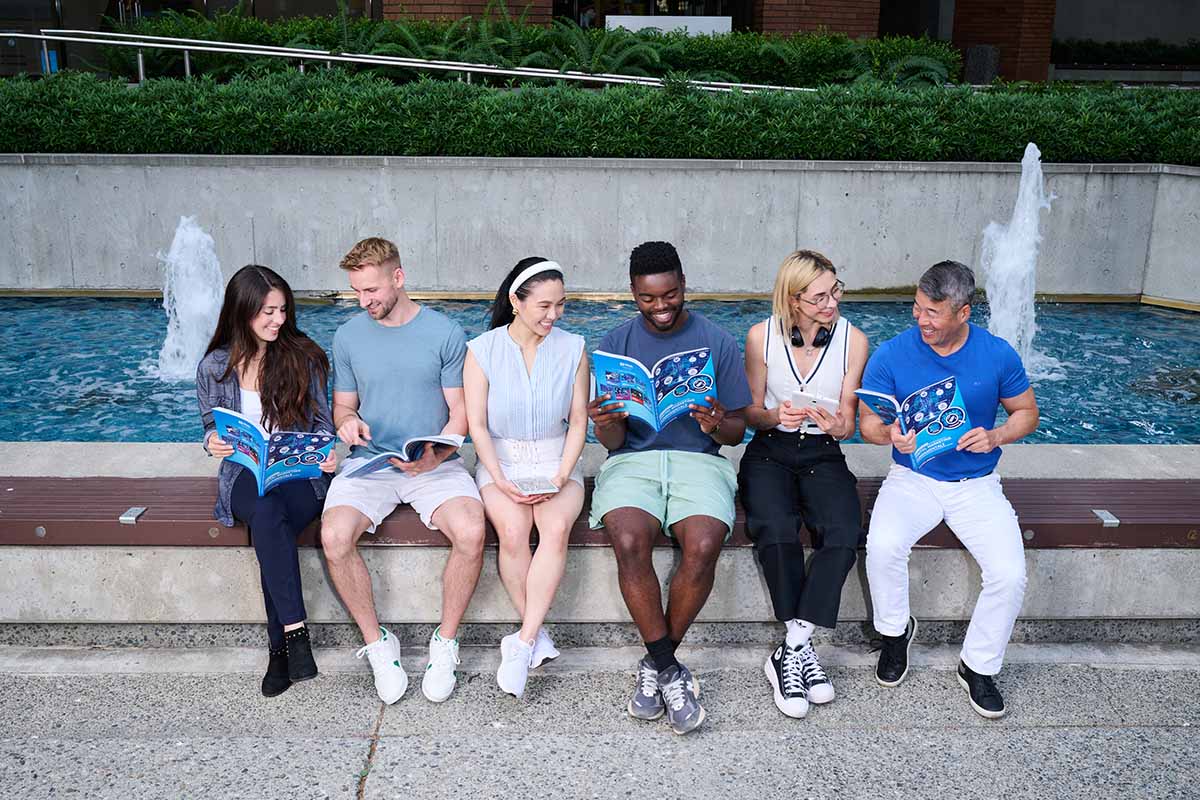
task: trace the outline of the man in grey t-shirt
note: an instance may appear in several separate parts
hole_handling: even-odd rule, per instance
[[[379,625],[374,605],[370,575],[356,545],[361,535],[375,528],[400,503],[410,503],[428,528],[441,531],[453,546],[444,570],[441,624],[431,637],[429,662],[421,686],[428,700],[445,701],[455,689],[458,658],[457,630],[481,573],[485,518],[475,483],[452,447],[427,445],[417,461],[390,460],[392,467],[355,477],[347,477],[374,454],[402,450],[406,439],[437,434],[467,435],[467,424],[462,377],[467,342],[461,327],[443,314],[415,303],[404,290],[405,276],[395,244],[380,238],[368,238],[355,245],[341,262],[364,311],[339,327],[334,339],[333,420],[340,438],[352,446],[351,456],[329,488],[322,520],[322,544],[334,587],[360,629],[366,645],[356,655],[369,657],[379,697],[392,704],[403,695],[408,685],[395,636]]]

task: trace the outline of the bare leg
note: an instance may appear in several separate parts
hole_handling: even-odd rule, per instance
[[[688,629],[704,605],[710,593],[714,582],[716,565],[727,530],[726,525],[720,520],[706,516],[696,515],[677,522],[672,528],[672,532],[681,545],[682,557],[670,587],[667,615],[669,634],[673,642],[681,642]]]
[[[532,558],[530,547],[530,533],[534,518],[532,507],[514,502],[493,483],[481,489],[485,512],[496,531],[499,539],[498,563],[501,580],[519,616],[524,619],[526,605],[526,578]]]
[[[667,623],[663,610],[660,584],[652,562],[653,541],[661,529],[658,519],[639,508],[621,507],[606,513],[603,518],[604,527],[612,543],[617,562],[619,585],[627,607],[645,642],[658,641],[668,634]]]
[[[451,542],[452,547],[443,572],[443,597],[440,635],[445,639],[456,639],[459,624],[468,606],[480,576],[483,560],[482,555],[485,533],[483,505],[471,497],[457,497],[443,503],[432,515],[432,522]]]
[[[583,501],[583,488],[574,481],[568,481],[552,499],[532,507],[540,538],[526,577],[526,599],[520,638],[529,643],[533,642],[546,617],[564,573],[570,532],[579,515]]]
[[[380,638],[380,628],[374,605],[371,578],[357,547],[358,540],[370,525],[370,520],[355,508],[348,506],[336,506],[323,512],[321,528],[321,542],[332,582],[337,593],[359,628],[365,643],[370,644]]]

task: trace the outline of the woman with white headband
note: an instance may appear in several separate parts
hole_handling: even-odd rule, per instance
[[[523,623],[520,630],[503,638],[497,681],[503,691],[522,697],[530,669],[559,654],[542,625],[564,572],[570,531],[582,508],[584,494],[579,460],[586,439],[589,374],[583,337],[554,327],[563,314],[565,298],[563,269],[555,262],[536,257],[521,260],[504,279],[494,300],[489,331],[470,341],[464,367],[464,381],[470,434],[477,453],[476,479],[487,516],[499,535],[499,570],[502,581]],[[535,523],[538,531],[538,548],[531,555],[530,534]]]

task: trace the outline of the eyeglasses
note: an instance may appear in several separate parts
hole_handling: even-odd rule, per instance
[[[829,293],[823,293],[811,299],[804,297],[802,293],[798,293],[792,296],[797,300],[804,302],[818,308],[826,306],[833,302],[839,302],[844,294],[845,284],[839,279],[831,289]]]

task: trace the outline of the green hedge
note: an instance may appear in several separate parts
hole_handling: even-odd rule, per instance
[[[1177,65],[1200,66],[1200,39],[1191,39],[1185,44],[1168,44],[1156,39],[1123,42],[1067,39],[1052,42],[1051,61],[1056,64],[1119,65]]]
[[[551,28],[529,25],[509,16],[501,4],[493,16],[454,22],[398,21],[377,22],[355,17],[293,18],[271,23],[236,13],[220,13],[209,19],[195,13],[168,13],[129,24],[123,30],[138,34],[281,46],[301,46],[352,53],[382,53],[513,66],[528,65],[663,76],[674,71],[739,82],[809,86],[848,82],[864,74],[887,79],[896,66],[915,60],[933,62],[947,79],[955,80],[961,72],[961,55],[951,44],[924,38],[898,37],[858,41],[841,34],[818,33],[780,37],[749,33],[697,36],[674,33],[587,30],[559,21]],[[288,69],[287,61],[227,56],[193,53],[194,71],[225,79],[248,69],[255,74]],[[105,48],[103,65],[112,75],[136,76],[135,51],[125,48]],[[166,51],[146,50],[149,76],[182,74],[182,55]],[[619,58],[640,44],[643,55],[632,59]],[[388,76],[401,80],[410,77],[392,71]]]
[[[1200,165],[1200,93],[1159,89],[1009,88],[977,93],[967,88],[908,91],[880,84],[822,88],[818,91],[711,94],[681,88],[658,90],[629,86],[596,91],[562,86],[503,90],[450,82],[424,81],[400,85],[368,74],[354,75],[335,70],[302,75],[293,72],[221,83],[211,80],[153,80],[138,88],[80,73],[63,73],[44,80],[10,79],[0,82],[0,152],[387,155],[1017,161],[1028,141],[1035,141],[1051,162],[1166,162]]]

